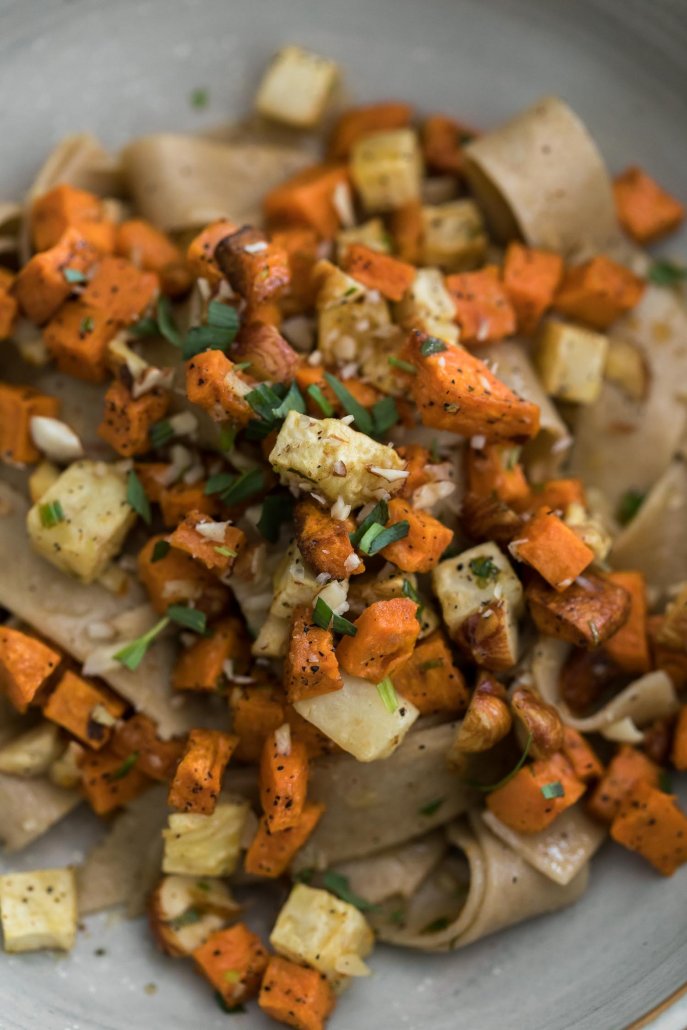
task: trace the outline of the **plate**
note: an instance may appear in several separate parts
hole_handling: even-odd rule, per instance
[[[49,148],[68,132],[90,129],[113,147],[140,133],[157,130],[199,130],[247,111],[265,60],[283,42],[299,42],[341,61],[352,101],[405,97],[427,110],[443,109],[486,128],[545,94],[557,93],[569,102],[590,127],[612,169],[642,163],[669,189],[680,194],[687,164],[687,96],[683,64],[687,43],[684,2],[535,0],[349,0],[344,4],[312,0],[116,0],[4,0],[0,5],[0,138],[3,142],[0,197],[13,200],[26,187]],[[687,970],[687,910],[684,904],[684,873],[669,881],[656,876],[632,856],[608,845],[593,863],[590,891],[575,908],[522,925],[451,956],[431,957],[379,948],[372,959],[373,979],[353,984],[339,1005],[331,1028],[510,1030],[607,1030],[652,1025],[657,1030],[678,1030],[687,1024],[687,1007],[677,998]],[[0,1022],[6,1030],[141,1030],[159,1027],[175,1030],[202,1024],[204,1030],[227,1028],[228,1022],[188,963],[164,959],[155,952],[144,926],[107,915],[89,920],[73,955],[58,958],[50,954],[0,958]],[[24,869],[76,861],[97,832],[94,819],[80,816],[10,863]],[[273,1026],[254,1010],[234,1018],[238,1027]],[[211,102],[200,112],[188,102],[193,88],[207,88]],[[679,240],[667,249],[680,254]]]

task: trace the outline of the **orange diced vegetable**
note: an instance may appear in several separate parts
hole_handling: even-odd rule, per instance
[[[308,758],[304,743],[288,738],[288,748],[282,748],[279,732],[275,731],[268,736],[263,746],[260,765],[260,800],[270,832],[285,830],[297,825],[301,817],[305,801],[308,779]]]
[[[223,352],[217,349],[212,349],[197,355],[186,362],[186,390],[189,401],[200,406],[216,421],[224,421],[229,419],[240,425],[246,425],[254,416],[253,410],[245,400],[243,394],[250,391],[247,387],[239,393],[245,382],[240,372],[233,372],[234,365]],[[228,373],[233,373],[235,384],[227,382]]]
[[[205,481],[186,485],[183,481],[162,489],[159,497],[162,519],[165,526],[171,528],[176,526],[186,515],[190,511],[196,511],[207,516],[213,516],[218,513],[219,507],[216,496],[205,494]]]
[[[668,233],[674,231],[682,222],[685,216],[685,206],[661,187],[658,183],[639,167],[632,166],[615,178],[613,188],[617,215],[623,229],[634,239],[641,244],[651,243]]]
[[[407,349],[417,368],[410,387],[424,425],[453,432],[466,436],[483,435],[488,443],[515,439],[526,439],[537,434],[539,427],[539,406],[521,398],[495,377],[484,363],[467,351],[447,344],[444,350],[431,350],[426,356],[421,350],[432,346],[434,338],[419,332],[413,332]]]
[[[45,717],[65,729],[83,743],[95,750],[102,748],[110,738],[114,721],[122,716],[126,708],[126,704],[109,690],[94,683],[67,669],[43,705],[43,713]]]
[[[0,268],[0,340],[4,340],[10,337],[13,331],[18,312],[18,302],[12,291],[15,278],[13,274],[4,268]]]
[[[226,219],[219,219],[205,227],[191,242],[186,253],[186,259],[191,272],[195,277],[206,279],[212,286],[216,286],[223,278],[223,274],[215,258],[215,250],[218,244],[223,238],[236,232],[238,228],[236,224]]]
[[[103,202],[98,196],[67,184],[62,184],[54,187],[33,202],[30,217],[32,242],[36,251],[44,251],[57,245],[67,229],[74,229],[101,254],[111,253],[114,249],[115,225],[106,218]]]
[[[390,226],[391,232],[399,258],[404,261],[413,264],[419,263],[424,229],[424,225],[421,202],[417,200],[410,200],[393,211],[390,216]]]
[[[316,970],[304,967],[278,956],[271,956],[264,975],[258,1001],[260,1008],[274,1020],[300,1030],[323,1030],[325,1023],[335,1006],[335,995],[325,975]]]
[[[666,615],[652,615],[647,620],[647,627],[653,664],[654,668],[665,671],[672,681],[677,690],[683,690],[687,685],[687,648],[670,646],[663,638],[663,628],[666,623]]]
[[[267,966],[268,955],[259,938],[242,923],[237,923],[230,927],[210,934],[206,941],[193,951],[193,958],[202,973],[217,991],[228,1008],[234,1007],[257,994],[263,972]]]
[[[214,812],[220,792],[223,773],[236,746],[237,738],[221,731],[208,729],[192,729],[189,734],[184,752],[171,782],[168,797],[168,804],[173,808],[183,811],[210,815]]]
[[[536,330],[543,315],[552,305],[554,296],[563,275],[564,267],[562,256],[554,253],[527,247],[519,242],[514,241],[508,244],[503,269],[503,286],[515,311],[518,331],[529,336]]]
[[[554,299],[554,305],[557,311],[599,329],[606,329],[623,314],[636,306],[641,298],[644,288],[644,282],[632,272],[605,256],[600,255],[566,271]]]
[[[260,760],[265,742],[272,733],[285,722],[285,708],[283,696],[279,697],[270,689],[264,686],[249,686],[233,692],[230,699],[232,715],[232,728],[239,738],[236,754],[238,760],[254,764]]]
[[[550,480],[533,486],[529,497],[521,499],[523,501],[512,502],[518,511],[533,510],[545,507],[561,515],[565,515],[567,508],[572,504],[578,504],[586,508],[586,498],[582,482],[576,478]]]
[[[509,548],[514,557],[534,568],[556,591],[565,591],[573,582],[594,560],[594,552],[561,519],[546,508],[540,508],[532,518],[523,524],[517,539],[511,542]]]
[[[676,724],[673,741],[671,759],[672,763],[677,770],[682,771],[687,770],[687,703],[680,708]]]
[[[359,243],[352,243],[346,250],[342,266],[349,275],[370,289],[376,290],[389,300],[400,301],[415,279],[416,270],[413,265]]]
[[[182,651],[175,666],[172,678],[172,686],[178,690],[186,690],[214,692],[220,689],[226,679],[231,680],[233,674],[243,676],[248,673],[250,665],[250,643],[241,621],[231,616],[211,625],[212,636],[201,638],[190,647]]]
[[[556,753],[549,758],[535,761],[524,766],[503,786],[488,793],[486,801],[487,807],[501,822],[517,832],[526,833],[536,833],[550,825],[558,815],[576,803],[585,791],[585,786],[576,776],[568,760],[561,753]],[[545,788],[550,788],[554,796],[546,796],[549,791]],[[560,795],[559,788],[564,792]]]
[[[341,668],[350,675],[362,677],[376,683],[380,682],[408,659],[412,654],[420,629],[419,621],[416,616],[418,605],[408,598],[393,598],[375,602],[367,607],[355,621],[356,635],[343,637],[337,648],[337,656]]]
[[[406,470],[409,474],[405,479],[400,491],[400,497],[411,498],[415,491],[420,487],[431,481],[431,477],[427,470],[427,465],[432,463],[430,451],[421,445],[413,444],[397,446],[397,453],[406,461]]]
[[[303,846],[313,831],[324,811],[324,804],[305,804],[299,822],[291,828],[279,831],[270,831],[266,817],[261,818],[258,829],[246,853],[244,869],[247,873],[270,878],[280,877],[287,869],[298,850]]]
[[[326,574],[336,579],[345,579],[354,574],[364,572],[365,567],[362,561],[356,563],[355,552],[349,538],[354,526],[351,520],[337,520],[330,515],[328,509],[324,509],[316,502],[309,498],[298,502],[294,510],[294,522],[298,547],[305,560],[317,574]]]
[[[413,508],[407,501],[400,498],[393,498],[388,503],[389,518],[387,528],[404,521],[408,523],[408,531],[406,536],[384,547],[380,552],[381,556],[405,572],[428,572],[438,564],[442,555],[453,539],[453,531],[427,512],[420,509]]]
[[[394,671],[394,685],[398,693],[417,707],[421,715],[448,714],[460,717],[467,708],[469,697],[463,674],[454,664],[451,653],[442,634],[437,632],[418,643],[410,658]]]
[[[648,672],[651,666],[647,629],[647,601],[645,576],[639,572],[626,571],[609,573],[608,578],[614,583],[624,588],[630,596],[631,602],[630,613],[626,622],[616,633],[605,642],[605,650],[618,667],[628,674],[642,674]]]
[[[608,579],[591,572],[586,572],[582,582],[575,582],[561,593],[538,578],[534,579],[526,586],[526,599],[532,618],[540,632],[564,640],[578,647],[592,650],[602,644],[625,623],[630,611],[630,598],[626,590]]]
[[[75,229],[68,229],[54,246],[33,256],[18,273],[14,285],[15,295],[22,311],[30,321],[41,326],[51,318],[98,258],[96,250]]]
[[[164,614],[170,605],[191,603],[210,617],[220,615],[225,608],[229,595],[228,589],[215,576],[193,560],[190,556],[172,548],[164,556],[156,561],[152,560],[156,542],[167,539],[162,535],[150,537],[139,553],[137,563],[139,579],[148,593],[151,605],[157,612]]]
[[[452,118],[441,114],[432,114],[425,119],[422,126],[422,144],[425,163],[432,172],[442,175],[460,175],[463,168],[463,158],[462,149],[464,144],[474,137],[476,132]]]
[[[157,297],[159,290],[159,279],[155,273],[141,270],[124,258],[110,256],[102,259],[96,266],[82,294],[81,298],[84,303],[106,313],[111,318],[124,324],[130,324],[141,318]]]
[[[272,241],[287,253],[289,263],[290,281],[287,293],[282,299],[285,307],[292,313],[300,313],[314,307],[317,290],[317,285],[312,276],[313,269],[319,258],[319,238],[314,229],[304,226],[291,226],[272,233]]]
[[[42,456],[34,444],[31,433],[31,420],[33,416],[57,417],[60,405],[58,399],[40,392],[32,387],[0,383],[0,461],[23,464],[37,462]]]
[[[102,310],[88,305],[81,299],[66,302],[44,328],[43,339],[60,372],[85,381],[99,383],[104,382],[107,377],[108,346],[121,328],[121,324]]]
[[[457,273],[446,277],[446,286],[454,301],[455,307],[455,319],[460,328],[460,344],[482,345],[492,343],[515,333],[515,313],[501,280],[498,267],[490,265],[476,271]]]
[[[519,461],[519,449],[497,444],[492,444],[479,449],[471,446],[466,449],[465,463],[466,469],[467,487],[470,493],[487,498],[495,498],[507,504],[515,505],[529,497],[529,487],[522,466]]]
[[[137,462],[135,465],[135,470],[138,477],[149,501],[156,503],[160,502],[162,494],[166,488],[165,484],[165,480],[170,469],[170,465],[165,462]]]
[[[152,426],[164,417],[168,409],[170,401],[170,392],[156,387],[135,399],[121,380],[113,380],[105,395],[103,420],[98,428],[98,433],[120,456],[129,457],[147,452],[151,447],[149,432]]]
[[[23,714],[31,704],[39,703],[44,688],[61,662],[61,654],[34,637],[5,625],[0,625],[0,687],[17,710]]]
[[[274,243],[269,241],[262,231],[249,226],[244,226],[236,232],[223,238],[216,247],[215,258],[234,291],[241,295],[249,305],[258,305],[277,299],[289,285],[290,273],[287,253]]]
[[[604,774],[604,768],[598,757],[591,746],[581,734],[570,726],[563,725],[564,741],[562,749],[563,753],[570,763],[576,776],[585,783],[598,779]]]
[[[302,699],[317,696],[340,689],[343,685],[333,642],[333,636],[330,630],[319,627],[312,622],[312,608],[306,604],[295,609],[288,650],[284,664],[284,684],[289,702],[293,703]]]
[[[241,327],[235,344],[232,350],[232,359],[238,363],[248,362],[251,377],[256,380],[285,383],[291,383],[301,359],[284,338],[276,327],[262,322],[252,322]]]
[[[135,751],[123,758],[108,747],[100,751],[84,750],[77,760],[82,774],[81,786],[91,807],[96,814],[103,816],[127,804],[142,793],[154,782],[138,766],[139,756]]]
[[[676,797],[665,793],[640,780],[631,788],[611,826],[611,835],[614,840],[627,848],[640,854],[665,876],[672,876],[678,868],[687,862],[687,816],[678,806]]]
[[[109,746],[110,751],[124,759],[133,754],[138,754],[136,765],[139,771],[152,779],[163,782],[168,781],[173,773],[184,749],[183,741],[179,739],[162,740],[158,737],[155,723],[147,716],[137,712],[131,717],[118,723],[114,730]]]
[[[226,523],[216,523],[199,511],[190,511],[183,521],[179,523],[169,538],[170,545],[175,548],[188,554],[206,568],[218,574],[224,574],[231,571],[238,553],[245,543],[246,538],[243,531]],[[212,527],[217,526],[224,528],[220,539],[215,533],[210,537],[204,535],[199,527],[204,526]]]
[[[618,813],[623,802],[637,782],[642,780],[653,787],[659,785],[659,769],[654,762],[642,752],[629,745],[621,745],[596,786],[587,804],[587,809],[591,815],[603,822],[610,823]]]
[[[334,195],[337,187],[348,184],[348,169],[342,165],[317,164],[305,169],[267,193],[264,199],[263,206],[266,219],[279,228],[283,226],[303,225],[312,227],[325,239],[331,238],[339,231],[340,221],[334,202]]]
[[[406,103],[395,101],[388,101],[349,109],[340,116],[334,128],[328,144],[327,155],[330,160],[347,160],[354,144],[363,137],[377,132],[405,128],[410,124],[413,113],[412,107]]]
[[[182,296],[190,289],[193,280],[188,266],[181,251],[173,242],[168,235],[143,219],[132,219],[120,223],[116,228],[116,237],[115,248],[117,255],[125,258],[136,266],[148,271],[158,273],[162,292],[174,298]]]

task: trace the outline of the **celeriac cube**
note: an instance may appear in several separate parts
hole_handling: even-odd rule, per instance
[[[257,657],[280,658],[286,656],[290,637],[291,619],[277,616],[269,613],[251,646],[251,653]]]
[[[54,948],[68,951],[74,946],[77,929],[77,898],[75,874],[72,868],[60,868],[5,875],[0,877],[0,916],[4,937],[4,949],[9,952],[23,952]]]
[[[52,485],[56,482],[60,475],[60,471],[59,467],[49,461],[45,460],[39,463],[29,477],[28,483],[30,496],[33,503],[37,503]]]
[[[539,332],[535,352],[535,365],[545,391],[550,395],[566,401],[582,404],[592,404],[598,397],[601,389],[608,348],[608,340],[606,336],[579,326],[559,321],[546,321]]]
[[[127,486],[125,474],[113,464],[83,460],[76,462],[67,468],[47,490],[27,514],[27,529],[33,547],[43,557],[64,571],[88,584],[97,578],[120,549],[127,533],[136,520],[136,514],[127,501]],[[53,524],[45,525],[41,515],[45,505],[57,505],[64,517]]]
[[[363,285],[329,262],[321,260],[314,270],[321,283],[317,299],[318,321],[318,345],[326,364],[340,364],[360,360],[373,346],[369,337],[377,331],[391,329],[391,319],[387,302],[374,291],[368,291]]]
[[[341,230],[336,236],[337,257],[340,262],[349,246],[355,243],[363,244],[374,250],[389,254],[391,250],[389,234],[381,218],[375,217],[361,224],[348,229]]]
[[[298,713],[360,762],[369,762],[388,757],[399,745],[419,714],[414,705],[405,699],[399,699],[399,704],[394,713],[388,710],[375,685],[366,680],[343,674],[344,686],[338,690],[296,702],[294,707]]]
[[[366,210],[373,212],[391,211],[421,196],[422,156],[417,134],[412,128],[395,130],[383,131],[364,136],[352,146],[350,166],[351,177]]]
[[[162,872],[183,874],[193,876],[227,876],[234,872],[238,863],[242,837],[249,812],[249,803],[241,799],[224,799],[218,803],[212,816],[195,813],[171,813],[168,818],[168,828],[163,830],[164,850]]]
[[[291,410],[283,424],[269,458],[270,463],[282,481],[322,495],[332,503],[341,497],[345,503],[355,507],[399,491],[405,477],[396,475],[405,469],[405,463],[392,447],[379,443],[368,436],[353,429],[338,419],[330,418],[318,420]]]
[[[473,269],[483,261],[487,250],[488,240],[482,215],[476,204],[471,199],[462,199],[439,205],[422,207],[423,230],[422,263],[429,265],[436,265],[447,271],[453,272]]]
[[[277,953],[296,962],[308,965],[320,971],[335,985],[342,984],[344,977],[341,972],[350,957],[361,960],[371,952],[374,942],[373,933],[365,918],[358,909],[325,890],[297,884],[292,890],[278,917],[269,940]]]
[[[348,585],[347,581],[330,581],[324,585],[319,583],[304,561],[295,541],[292,541],[275,571],[273,582],[273,598],[270,610],[273,615],[289,619],[297,606],[311,603],[317,595],[321,596],[338,615],[347,610],[346,599]]]
[[[457,343],[459,338],[459,330],[455,320],[455,304],[445,285],[442,273],[437,268],[419,268],[411,287],[401,301],[394,305],[395,318],[405,329],[419,328],[432,335],[452,343]]]
[[[20,776],[35,776],[43,773],[65,752],[66,744],[60,737],[59,728],[53,723],[45,721],[37,726],[14,738],[0,748],[0,772]]]
[[[641,401],[646,395],[649,384],[649,371],[646,360],[640,349],[634,344],[624,339],[610,336],[608,340],[608,347],[604,371],[604,378],[618,386],[631,400]]]
[[[287,46],[276,53],[265,73],[256,96],[256,108],[261,115],[296,128],[312,128],[321,120],[338,76],[338,67],[335,62],[296,46]]]

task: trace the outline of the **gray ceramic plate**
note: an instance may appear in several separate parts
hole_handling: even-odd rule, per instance
[[[284,41],[301,42],[342,61],[355,99],[406,97],[427,108],[446,109],[485,127],[551,91],[567,99],[593,130],[612,168],[638,160],[674,191],[681,192],[687,160],[686,1],[644,0],[352,0],[338,4],[327,0],[0,0],[0,199],[20,195],[49,148],[67,131],[91,129],[113,146],[138,133],[160,129],[196,129],[242,113],[250,102],[261,68],[273,50]],[[687,975],[687,914],[683,874],[664,882],[628,854],[608,848],[595,860],[589,893],[575,908],[492,937],[454,956],[434,958],[382,949],[373,959],[374,978],[354,985],[339,1006],[332,1028],[508,1030],[525,1026],[532,1030],[620,1030],[632,1023],[661,1030],[679,1030],[687,1025],[687,1008],[675,998]],[[38,954],[19,959],[0,955],[0,1025],[7,1030],[141,1030],[147,1028],[226,1027],[232,1018],[240,1028],[267,1025],[258,1014],[225,1017],[186,963],[165,961],[155,953],[143,926],[103,917],[89,921],[71,958]],[[94,838],[95,828],[86,818],[56,832],[12,866],[32,868],[78,860],[82,847]],[[198,86],[208,87],[212,103],[201,113],[191,109],[187,96]]]

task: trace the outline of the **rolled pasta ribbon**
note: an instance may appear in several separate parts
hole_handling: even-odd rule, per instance
[[[403,909],[387,910],[371,917],[380,939],[396,945],[434,952],[456,950],[500,930],[538,915],[558,910],[578,900],[586,888],[588,880],[588,865],[584,865],[568,884],[563,885],[542,874],[522,857],[496,837],[477,814],[472,813],[468,824],[464,821],[453,823],[448,829],[449,841],[463,857],[463,869],[454,857],[441,863]],[[464,899],[457,898],[461,881],[465,884]]]
[[[609,175],[597,146],[579,117],[560,99],[548,96],[496,129],[476,139],[465,148],[465,171],[472,189],[485,212],[494,235],[503,242],[521,235],[528,244],[556,251],[568,257],[580,250],[605,250],[617,240],[619,232]]]
[[[122,171],[118,159],[108,153],[97,138],[87,132],[64,137],[51,152],[37,174],[27,194],[27,201],[32,201],[58,184],[66,184],[95,193],[101,196],[121,196],[123,187]]]
[[[79,791],[58,787],[46,777],[26,778],[0,773],[0,838],[4,843],[7,851],[18,851],[38,839],[80,804],[82,796]]]
[[[352,892],[360,896],[374,906],[393,897],[409,898],[419,889],[421,884],[443,858],[447,850],[446,836],[440,829],[425,836],[366,857],[345,862],[335,867],[335,872],[345,877]]]

